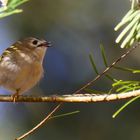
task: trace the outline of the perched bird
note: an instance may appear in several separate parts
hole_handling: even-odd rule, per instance
[[[43,75],[43,68],[42,64],[47,48],[51,46],[50,42],[44,41],[46,40],[38,39],[33,37],[29,37],[19,41],[15,42],[15,43],[4,51],[0,58],[0,86],[1,86],[13,92],[12,96],[13,98],[14,103],[19,94],[21,94],[33,87],[41,78]]]

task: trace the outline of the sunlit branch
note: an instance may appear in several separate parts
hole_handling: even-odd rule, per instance
[[[125,92],[127,93],[111,94],[75,94],[69,95],[71,94],[67,95],[58,95],[42,96],[19,96],[16,100],[16,102],[37,102],[35,103],[40,102],[67,102],[71,103],[76,102],[76,103],[85,102],[85,103],[92,102],[107,102],[112,101],[125,99],[138,96],[140,95],[140,90],[135,90],[137,91]],[[0,95],[0,102],[13,102],[13,100],[12,96],[8,95]]]

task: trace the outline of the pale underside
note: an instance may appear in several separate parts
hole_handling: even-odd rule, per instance
[[[38,61],[33,60],[33,59],[24,53],[21,53],[19,59],[18,57],[18,61],[15,61],[12,55],[4,57],[2,61],[0,63],[0,85],[9,90],[14,94],[18,91],[19,93],[17,94],[21,94],[33,87],[40,79],[42,76],[43,72],[42,63],[41,63]],[[11,61],[12,58],[12,63]]]

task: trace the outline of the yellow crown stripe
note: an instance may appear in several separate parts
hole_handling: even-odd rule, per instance
[[[2,60],[2,56],[0,56],[0,63]]]
[[[12,52],[8,50],[8,49],[3,52],[6,54],[10,54]]]
[[[11,46],[7,49],[9,49],[9,48],[14,50],[18,50],[19,49],[15,46]]]

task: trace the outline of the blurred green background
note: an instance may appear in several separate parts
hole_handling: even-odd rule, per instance
[[[115,26],[125,14],[130,7],[130,1],[128,0],[121,1],[121,0],[114,1],[108,0],[50,0],[32,0],[22,6],[24,12],[20,14],[14,15],[0,20],[0,41],[1,45],[0,53],[6,48],[19,39],[30,36],[32,36],[45,39],[53,43],[53,47],[48,49],[44,62],[44,66],[45,72],[44,77],[37,86],[30,90],[28,94],[33,95],[64,94],[71,93],[96,76],[92,69],[89,59],[89,53],[94,54],[95,60],[100,71],[104,70],[104,66],[101,57],[99,46],[100,43],[104,44],[108,59],[110,63],[116,58],[121,55],[123,51],[115,44],[115,39],[119,33],[115,33],[113,29]],[[138,100],[122,112],[118,118],[114,119],[111,118],[112,114],[127,101],[119,101],[119,102],[87,104],[81,103],[72,103],[66,104],[55,114],[59,114],[79,110],[79,114],[51,120],[32,135],[27,138],[27,140],[105,140],[138,140],[140,136],[140,113],[137,109],[139,102]],[[0,103],[0,140],[12,140],[16,137],[19,136],[34,126],[45,117],[48,112],[52,109],[55,103]],[[125,65],[138,68],[139,54],[139,49],[130,55],[123,63]],[[110,81],[102,77],[94,86],[95,89],[102,90],[106,90],[110,88]],[[138,79],[140,77],[123,73],[118,73],[118,71],[113,71],[113,74],[120,79]],[[1,88],[1,94],[6,94],[9,92]]]

